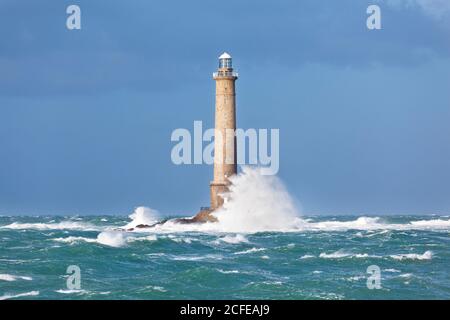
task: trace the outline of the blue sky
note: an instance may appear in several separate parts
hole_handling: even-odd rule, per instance
[[[209,1],[136,0],[130,1],[34,1],[0,0],[0,214],[127,214],[136,206],[145,205],[168,214],[194,214],[199,207],[209,204],[209,182],[213,174],[210,166],[174,166],[170,158],[172,129],[193,127],[193,120],[203,120],[205,125],[212,128],[214,112],[214,83],[210,75],[217,67],[217,56],[224,51],[230,52],[240,76],[237,85],[238,126],[242,128],[280,128],[280,176],[306,213],[390,214],[395,213],[450,213],[450,4],[441,0],[376,0]],[[374,2],[382,9],[382,30],[370,31],[366,28],[366,7]],[[66,30],[66,6],[78,4],[82,11],[82,31]]]

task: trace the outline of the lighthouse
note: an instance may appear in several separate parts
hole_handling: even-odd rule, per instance
[[[230,184],[229,178],[237,173],[237,164],[236,141],[235,130],[236,132],[236,98],[235,83],[238,78],[238,74],[233,70],[232,63],[232,57],[226,52],[219,57],[219,64],[217,72],[213,72],[213,78],[216,83],[215,106],[215,129],[214,162],[214,176],[213,180],[210,184],[210,195],[211,199],[210,210],[215,210],[223,205],[225,199],[220,195],[227,191]]]
[[[211,213],[222,206],[226,200],[223,196],[229,189],[230,183],[230,178],[237,173],[237,155],[236,132],[236,98],[235,83],[238,78],[238,74],[233,70],[232,63],[232,58],[228,53],[224,52],[219,58],[219,63],[218,70],[212,74],[216,83],[215,106],[215,125],[214,148],[214,170],[213,181],[210,182],[210,207],[202,207],[196,215],[189,218],[180,218],[169,220],[174,222],[183,224],[200,223],[217,222],[218,218]],[[135,227],[142,228],[152,227],[166,223],[168,219],[152,225],[141,225]],[[133,228],[127,230],[132,232]]]
[[[198,213],[191,218],[180,218],[175,220],[175,222],[184,224],[191,223],[196,223],[217,222],[217,219],[212,213],[223,205],[225,200],[222,195],[227,192],[230,185],[230,178],[237,173],[237,157],[236,134],[236,101],[235,82],[239,75],[233,70],[232,63],[232,57],[226,52],[219,57],[219,63],[218,70],[212,74],[216,84],[215,109],[215,126],[214,149],[214,171],[213,180],[210,184],[210,207],[202,207]]]

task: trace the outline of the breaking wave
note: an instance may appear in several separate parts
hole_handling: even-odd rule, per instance
[[[126,238],[124,233],[123,232],[115,231],[105,231],[101,233],[98,236],[96,241],[101,244],[113,247],[120,247],[125,245],[126,243]]]
[[[399,224],[401,223],[384,223],[380,217],[360,217],[355,220],[347,221],[324,221],[316,222],[304,221],[298,226],[298,230],[303,231],[337,231],[360,230],[364,231],[389,230],[446,230],[450,229],[450,220],[446,220],[438,219],[414,221],[407,223]]]
[[[63,221],[58,223],[21,223],[15,222],[4,226],[0,226],[0,229],[13,229],[20,230],[24,229],[45,230],[68,230],[91,231],[98,231],[102,229],[99,227],[89,223],[69,221]]]
[[[249,242],[247,238],[244,235],[238,234],[233,236],[229,235],[225,236],[221,238],[219,238],[217,242],[224,242],[230,244],[248,243]]]
[[[343,250],[339,250],[334,252],[330,253],[323,252],[319,254],[318,258],[329,259],[349,259],[353,258],[368,259],[384,259],[407,260],[431,260],[433,257],[433,251],[427,251],[422,254],[413,253],[401,254],[395,254],[386,256],[374,255],[370,255],[366,253],[357,253],[347,252]],[[317,258],[313,255],[305,255],[299,258],[304,259]],[[387,269],[384,271],[391,272],[400,272],[399,270],[393,269]]]
[[[55,290],[55,292],[63,294],[86,294],[89,292],[85,290],[68,289],[64,290],[60,289],[61,290]]]
[[[241,173],[230,178],[231,182],[230,191],[224,195],[225,201],[224,206],[212,214],[219,220],[215,223],[193,224],[178,224],[172,221],[156,226],[154,229],[161,232],[178,232],[189,231],[212,232],[243,233],[251,233],[267,231],[288,231],[293,229],[299,223],[299,210],[291,196],[279,178],[275,176],[262,175],[262,168],[247,167],[243,167]],[[233,241],[230,237],[223,241]]]
[[[292,198],[279,178],[275,176],[269,176],[263,175],[260,168],[243,167],[242,173],[231,178],[230,192],[224,195],[226,200],[222,208],[214,214],[219,220],[220,229],[224,231],[240,232],[277,231],[281,231],[294,227],[299,215],[299,211]]]
[[[63,243],[67,243],[71,244],[81,242],[91,242],[89,243],[97,242],[97,240],[95,239],[83,237],[69,236],[70,237],[63,238],[59,238],[51,239],[54,241]]]
[[[364,216],[348,221],[314,221],[314,219],[305,219],[300,216],[300,209],[282,182],[278,177],[263,175],[259,167],[243,167],[241,173],[231,178],[230,191],[224,195],[225,201],[224,206],[212,214],[219,220],[215,223],[193,224],[181,224],[171,221],[155,226],[151,231],[158,232],[183,232],[196,231],[200,232],[237,233],[243,234],[261,232],[291,232],[314,231],[329,231],[342,232],[350,230],[369,231],[380,230],[384,232],[391,230],[450,230],[450,219],[436,219],[413,221],[406,223],[385,223],[381,217],[368,217]],[[134,227],[139,224],[148,224],[155,223],[158,215],[157,211],[147,208],[140,207],[129,217],[134,220],[124,227]],[[227,243],[239,242],[238,235],[234,240],[231,236],[220,239]]]
[[[320,253],[319,258],[331,259],[350,258],[361,258],[378,257],[376,256],[370,256],[367,254],[356,254],[345,252],[341,250],[339,250],[337,251],[329,254],[325,253]]]
[[[10,282],[18,280],[24,280],[31,281],[32,279],[31,277],[25,276],[19,276],[7,274],[0,274],[0,281],[6,281]]]
[[[234,233],[238,232],[244,234],[264,232],[343,232],[351,230],[366,231],[381,231],[380,233],[364,235],[358,232],[357,237],[371,237],[386,234],[389,230],[396,231],[421,230],[436,231],[446,231],[450,230],[450,220],[437,219],[413,221],[405,223],[386,223],[379,217],[359,217],[354,220],[346,221],[319,221],[315,222],[310,219],[304,219],[297,217],[290,220],[284,220],[274,213],[273,218],[275,221],[272,227],[270,223],[272,217],[267,216],[263,218],[259,215],[252,216],[252,212],[248,212],[246,217],[240,219],[236,219],[238,215],[232,213],[232,211],[228,211],[229,216],[226,215],[227,209],[216,214],[220,222],[215,223],[195,224],[180,224],[170,221],[151,229],[155,232],[185,232],[194,231],[203,232]],[[252,219],[255,219],[256,223],[251,223]],[[247,213],[241,212],[243,216]],[[259,221],[265,219],[264,223]],[[244,223],[246,220],[248,224]]]
[[[398,260],[431,260],[433,257],[433,252],[431,251],[427,251],[422,254],[413,254],[415,253],[409,254],[402,254],[390,255],[391,258]]]
[[[245,254],[249,254],[257,252],[265,251],[267,249],[263,248],[257,248],[255,247],[247,250],[236,252],[233,254],[238,255]]]
[[[238,274],[241,273],[237,270],[230,270],[216,269],[219,273],[226,274]]]
[[[16,298],[30,296],[35,296],[39,295],[40,292],[38,291],[32,291],[28,292],[14,295],[6,295],[0,296],[0,300],[4,300]]]
[[[56,238],[51,240],[58,242],[71,244],[75,244],[83,242],[90,243],[96,243],[107,246],[114,247],[120,247],[124,246],[128,243],[139,241],[155,241],[158,239],[156,235],[151,235],[145,236],[135,237],[130,234],[124,232],[118,231],[103,231],[95,238],[78,237],[72,236],[64,238]]]
[[[51,240],[62,243],[72,244],[71,245],[83,242],[90,243],[96,243],[108,246],[115,247],[120,247],[126,244],[127,238],[124,232],[114,231],[103,231],[95,238],[80,237],[72,236],[64,238],[56,238]]]
[[[133,220],[125,226],[123,227],[126,229],[136,228],[137,226],[142,225],[151,225],[157,222],[158,222],[159,213],[157,211],[147,207],[141,207],[136,207],[135,211],[128,217]]]

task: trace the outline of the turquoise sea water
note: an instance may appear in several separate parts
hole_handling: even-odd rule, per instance
[[[141,232],[104,232],[129,223],[128,217],[95,216],[83,217],[4,217],[0,218],[0,299],[237,299],[450,299],[450,220],[448,216],[411,216],[372,218],[344,217],[306,217],[304,227],[286,232],[235,233],[165,230]],[[81,269],[81,290],[67,289],[67,268],[71,264]],[[381,289],[367,289],[367,269],[372,264],[381,269]]]

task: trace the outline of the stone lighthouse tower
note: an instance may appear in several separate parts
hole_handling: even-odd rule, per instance
[[[224,199],[219,195],[228,191],[229,182],[228,178],[236,174],[237,170],[236,137],[235,138],[236,122],[236,103],[235,82],[239,75],[233,71],[232,62],[232,57],[226,52],[219,57],[219,69],[212,75],[216,83],[215,119],[214,178],[210,185],[210,190],[211,202],[210,209],[214,210],[222,206]]]
[[[219,57],[219,67],[217,71],[213,73],[213,77],[216,82],[215,117],[214,165],[214,177],[210,184],[210,194],[211,200],[210,207],[202,207],[198,213],[192,218],[179,218],[174,221],[178,223],[195,223],[218,222],[217,218],[211,213],[223,205],[225,200],[221,195],[229,190],[230,182],[229,178],[237,173],[237,162],[236,127],[236,115],[235,82],[239,75],[233,70],[232,63],[232,57],[226,52]]]

